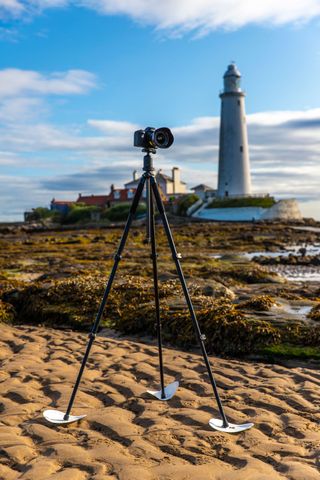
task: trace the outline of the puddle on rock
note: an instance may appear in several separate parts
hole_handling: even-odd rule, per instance
[[[294,315],[302,318],[303,317],[307,318],[307,316],[310,312],[313,306],[313,305],[294,304],[292,303],[290,304],[279,302],[278,303],[272,306],[270,310],[271,311],[275,312],[275,313],[279,311],[285,312],[291,315]]]
[[[277,265],[275,266],[263,266],[271,272],[276,273],[284,278],[289,281],[304,282],[320,282],[320,267],[314,267],[299,265],[300,266],[292,265]]]
[[[274,258],[282,256],[283,257],[287,257],[291,255],[301,256],[300,249],[305,249],[305,256],[315,256],[320,255],[320,244],[306,245],[301,244],[299,245],[295,245],[289,246],[282,250],[274,251],[266,251],[246,252],[241,255],[250,261],[255,257],[263,257]]]

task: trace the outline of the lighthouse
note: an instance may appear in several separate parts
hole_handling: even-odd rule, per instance
[[[220,137],[219,154],[218,186],[217,193],[217,197],[242,196],[251,195],[250,169],[247,131],[245,115],[245,94],[240,88],[241,75],[236,65],[232,62],[228,67],[224,77],[224,91],[220,94],[221,102]]]

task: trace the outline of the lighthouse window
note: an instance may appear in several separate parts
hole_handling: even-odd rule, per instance
[[[240,107],[240,100],[237,101],[237,102]]]
[[[240,146],[240,152],[243,152],[243,146]]]

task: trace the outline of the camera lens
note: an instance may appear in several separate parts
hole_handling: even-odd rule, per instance
[[[163,133],[161,132],[157,134],[156,133],[155,139],[156,143],[160,146],[160,145],[163,146],[168,142],[167,136]]]
[[[160,128],[154,131],[153,140],[156,146],[160,148],[168,148],[172,145],[174,138],[169,128],[163,127],[165,128]]]

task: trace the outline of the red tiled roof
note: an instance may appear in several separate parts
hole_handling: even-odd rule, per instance
[[[53,200],[52,199],[51,204],[56,205],[71,205],[76,202],[70,201],[63,201]]]
[[[79,196],[76,203],[83,203],[88,206],[105,206],[108,202],[110,200],[109,195],[97,195],[85,196],[79,195]]]
[[[129,201],[132,199],[132,193],[134,194],[136,189],[132,188],[133,189],[115,189],[111,191],[109,195],[93,195],[87,196],[79,195],[78,200],[77,198],[77,203],[83,203],[88,206],[98,206],[102,207],[106,206],[110,202],[117,201],[121,202],[125,201]],[[131,193],[130,197],[128,194],[130,191]]]

